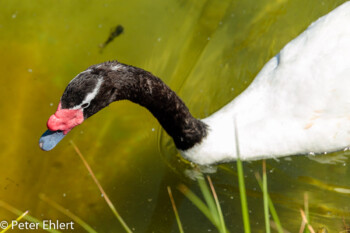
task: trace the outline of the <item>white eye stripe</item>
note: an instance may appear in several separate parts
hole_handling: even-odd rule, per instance
[[[95,98],[98,93],[103,81],[103,78],[99,78],[95,87],[92,92],[88,93],[82,102],[82,103],[78,105],[73,107],[72,109],[78,109],[82,108],[82,105],[86,104],[90,105],[90,102]]]

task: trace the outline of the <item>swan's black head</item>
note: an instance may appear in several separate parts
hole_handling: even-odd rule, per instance
[[[76,126],[82,123],[86,119],[99,111],[103,108],[107,106],[116,99],[116,89],[108,76],[112,71],[114,76],[118,75],[118,70],[125,66],[117,62],[108,62],[96,65],[90,67],[76,76],[67,86],[62,96],[56,111],[49,119],[47,123],[48,131],[44,133],[39,143],[40,147],[44,150],[52,150],[62,138],[71,130]]]
[[[108,76],[109,72],[117,73],[115,69],[117,68],[121,68],[121,64],[112,66],[110,62],[92,66],[90,68],[76,76],[68,85],[65,90],[62,96],[60,101],[62,109],[79,109],[83,112],[84,120],[96,113],[103,108],[109,105],[113,101],[115,100],[115,91],[116,89]]]
[[[145,70],[135,67],[119,63],[115,62],[107,62],[89,67],[89,68],[75,77],[67,86],[62,96],[56,113],[51,116],[47,123],[48,131],[44,133],[39,142],[40,146],[43,150],[50,150],[55,147],[60,140],[72,129],[94,114],[114,101],[126,99],[145,107],[155,116],[166,131],[173,138],[177,148],[183,150],[190,148],[201,141],[206,135],[207,129],[205,124],[191,115],[188,109],[180,98],[164,83],[158,78]]]

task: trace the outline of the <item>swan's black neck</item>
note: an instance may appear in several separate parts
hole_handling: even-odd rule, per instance
[[[138,68],[114,62],[101,64],[99,70],[105,69],[104,79],[114,87],[113,96],[110,102],[119,100],[126,99],[145,107],[154,115],[165,130],[173,139],[177,148],[181,150],[185,150],[190,148],[201,141],[207,135],[207,127],[205,123],[193,117],[184,103],[171,89],[158,78],[151,74],[151,73]],[[114,70],[109,67],[114,63]]]

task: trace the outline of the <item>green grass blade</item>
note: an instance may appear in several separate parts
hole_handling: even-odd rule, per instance
[[[284,231],[280,221],[277,213],[274,206],[272,201],[268,195],[269,206],[269,210],[273,219],[274,223],[275,222],[278,233],[283,233]]]
[[[269,210],[269,200],[267,184],[266,166],[266,163],[264,159],[263,162],[263,197],[264,209],[265,225],[266,229],[266,233],[270,233],[271,231],[270,227]]]
[[[175,201],[172,194],[171,188],[168,186],[167,188],[170,200],[171,200],[171,202],[173,209],[177,222],[179,228],[179,232],[182,233],[184,233],[183,229],[179,216],[175,203]]]
[[[83,163],[87,169],[92,178],[102,194],[106,202],[115,216],[121,224],[125,230],[126,232],[131,233],[133,233],[132,232],[123,219],[118,212],[113,204],[110,200],[108,196],[105,192],[101,185],[94,174],[91,168],[76,145],[75,145],[73,141],[70,141],[70,142],[77,153],[83,162]]]
[[[267,194],[269,206],[269,210],[271,214],[273,221],[275,222],[278,233],[284,233],[284,230],[279,219],[277,212],[270,197],[269,196],[268,192]],[[263,191],[263,185],[261,179],[261,178],[257,172],[255,175],[259,185],[262,191]]]
[[[240,196],[241,202],[242,214],[244,227],[244,231],[245,233],[249,233],[251,232],[250,228],[249,217],[249,213],[247,201],[246,194],[244,179],[243,168],[242,163],[240,159],[238,159],[237,162],[238,177],[239,187]]]
[[[23,219],[27,219],[26,220],[34,223],[38,223],[38,226],[44,230],[53,233],[61,233],[60,231],[52,229],[44,229],[43,224],[43,222],[34,217],[33,217],[28,214],[24,216]],[[5,202],[0,200],[0,206],[6,209],[16,215],[22,215],[23,212],[17,209],[9,204]]]
[[[208,175],[207,178],[212,191],[213,196],[215,200],[217,210],[219,217],[218,215],[220,222],[220,227],[219,231],[223,233],[227,233],[226,227],[223,216],[219,201],[214,187],[210,177]]]
[[[202,200],[198,197],[190,190],[184,185],[183,186],[182,184],[178,186],[179,191],[183,193],[201,212],[216,226],[216,223],[212,216],[212,213]]]
[[[245,233],[249,233],[251,232],[250,228],[249,217],[249,213],[246,195],[245,185],[244,180],[244,176],[242,163],[240,159],[239,139],[238,136],[237,128],[236,119],[234,119],[235,141],[236,145],[237,163],[237,167],[239,187],[240,196],[242,212],[242,216],[243,220],[244,228]]]
[[[73,220],[77,223],[88,232],[91,233],[98,233],[84,221],[77,216],[60,205],[47,197],[43,194],[39,194],[40,199],[44,201],[53,207]]]
[[[202,193],[205,200],[213,218],[216,223],[215,225],[218,226],[220,225],[219,220],[219,216],[218,211],[216,207],[214,199],[206,183],[204,178],[200,172],[200,174],[198,178],[197,176],[197,180]]]

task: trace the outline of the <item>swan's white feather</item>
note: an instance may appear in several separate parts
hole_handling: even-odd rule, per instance
[[[289,43],[274,57],[266,64],[249,87],[239,96],[230,103],[203,121],[209,125],[209,134],[201,143],[186,151],[182,151],[182,155],[192,161],[199,164],[209,164],[228,161],[237,159],[234,122],[236,118],[240,152],[240,159],[245,160],[252,160],[260,158],[275,157],[297,154],[329,152],[339,150],[350,145],[350,2],[347,2],[321,18],[312,24],[300,35]]]

